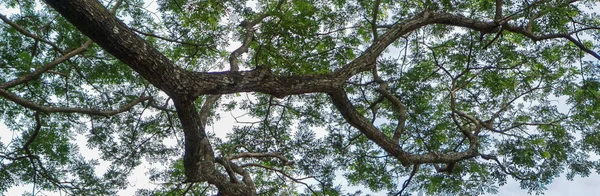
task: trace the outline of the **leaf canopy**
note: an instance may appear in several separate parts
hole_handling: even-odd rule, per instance
[[[377,1],[267,0],[248,1],[118,0],[25,1],[3,0],[0,4],[0,101],[1,121],[8,128],[0,131],[0,192],[33,183],[32,195],[40,191],[61,192],[77,195],[113,195],[130,185],[129,177],[141,164],[153,166],[147,172],[154,188],[136,190],[138,195],[360,195],[367,191],[394,195],[478,195],[497,192],[510,179],[518,180],[522,189],[541,194],[553,180],[564,173],[570,179],[600,171],[600,132],[600,23],[598,1],[527,0],[523,1],[461,1],[443,0]],[[225,131],[221,119],[231,119],[230,114],[237,122]],[[347,191],[347,185],[357,186],[364,191]]]

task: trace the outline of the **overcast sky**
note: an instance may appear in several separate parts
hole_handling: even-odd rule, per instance
[[[594,174],[587,178],[576,177],[572,182],[563,177],[556,178],[552,184],[548,186],[548,189],[545,193],[546,196],[564,196],[568,195],[573,196],[585,196],[600,195],[600,177],[598,174]],[[129,178],[131,186],[129,189],[120,192],[119,195],[133,195],[138,188],[150,188],[155,186],[150,184],[146,175],[145,172],[149,170],[152,166],[147,163],[144,163],[137,168]],[[232,128],[235,123],[233,119],[229,113],[220,113],[222,120],[216,123],[214,127],[210,127],[206,130],[212,131],[214,130],[217,135],[224,136],[228,130]],[[510,179],[507,184],[499,189],[499,193],[495,196],[514,196],[527,195],[527,191],[521,189],[516,181]],[[0,140],[5,144],[9,142],[13,133],[7,129],[3,124],[0,124]],[[21,195],[26,191],[31,191],[31,186],[13,187],[11,190],[4,194],[8,196]],[[99,158],[95,150],[87,149],[85,143],[79,143],[80,151],[87,156],[92,155],[97,158]],[[84,136],[76,138],[83,142],[84,140]],[[348,190],[356,190],[356,186],[352,188],[348,188]],[[46,195],[59,195],[58,193],[52,194],[50,193]],[[101,166],[99,170],[105,170]],[[342,185],[348,185],[344,181]],[[491,193],[485,196],[493,196]],[[18,138],[18,134],[14,136]],[[377,194],[381,195],[385,194]]]
[[[555,179],[553,183],[549,185],[545,195],[550,196],[575,196],[600,195],[600,175],[594,173],[588,178],[577,177],[572,181],[567,180],[564,176]],[[139,188],[150,188],[154,186],[149,182],[145,172],[149,170],[152,166],[145,162],[137,168],[129,178],[131,187],[128,189],[120,192],[119,195],[132,195]],[[214,127],[210,127],[206,130],[214,130],[218,136],[224,136],[226,132],[232,128],[235,123],[230,113],[221,113],[222,118]],[[516,181],[509,179],[508,183],[499,189],[497,196],[513,196],[528,195],[526,190],[522,190]],[[5,144],[9,143],[13,137],[20,137],[20,133],[14,133],[0,122],[0,141]],[[79,136],[78,139],[81,152],[89,158],[99,158],[96,150],[86,148],[84,136]],[[0,193],[0,195],[5,195],[10,196],[17,195],[21,195],[26,191],[31,191],[31,186],[15,187],[4,193]],[[0,13],[7,14],[6,10],[0,7]],[[235,43],[228,47],[232,50],[237,47]],[[48,193],[45,195],[61,195],[58,193]],[[149,6],[148,10],[154,10],[155,6]],[[102,167],[98,169],[101,171],[106,169]],[[357,188],[348,188],[354,190]],[[492,196],[490,193],[486,196]],[[93,155],[90,157],[87,155]],[[346,183],[341,183],[345,185]]]

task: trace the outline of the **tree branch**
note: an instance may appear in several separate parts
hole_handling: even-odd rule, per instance
[[[297,183],[303,184],[305,186],[315,195],[319,195],[307,184],[308,183],[302,182],[302,180],[310,178],[315,178],[311,176],[298,179],[293,177],[278,169],[258,164],[250,163],[249,164],[245,164],[240,167],[257,167],[262,168],[268,170],[274,171]]]
[[[470,144],[468,149],[462,152],[448,152],[446,153],[434,152],[426,154],[411,154],[406,152],[400,147],[398,143],[395,143],[366,119],[365,117],[361,115],[349,101],[345,92],[341,90],[336,92],[328,93],[331,98],[334,105],[340,112],[349,124],[356,128],[368,138],[379,146],[389,154],[399,160],[402,165],[407,166],[412,164],[431,163],[450,163],[478,156],[479,139],[474,135],[470,140]]]
[[[230,71],[234,72],[239,70],[239,66],[237,63],[237,58],[242,54],[248,51],[249,46],[253,39],[254,33],[253,27],[255,26],[262,21],[262,20],[271,15],[267,12],[262,14],[253,20],[251,21],[242,21],[240,25],[242,27],[246,30],[245,31],[244,39],[241,46],[239,47],[231,53],[229,59],[230,67]],[[284,0],[279,0],[276,9],[280,9],[281,5],[283,4]]]
[[[521,180],[525,180],[527,179],[519,175],[518,174],[511,171],[508,171],[507,168],[505,168],[503,164],[499,161],[497,157],[493,155],[481,154],[483,155],[480,155],[483,159],[488,160],[492,160],[496,162],[499,167],[500,167],[503,172],[512,176],[517,179]]]
[[[229,159],[225,158],[217,158],[216,161],[217,162],[227,167],[232,171],[242,176],[242,180],[245,185],[249,187],[254,193],[255,191],[255,185],[249,173],[242,167],[230,161]],[[230,175],[230,178],[236,178],[234,175]],[[232,179],[231,182],[234,183],[234,180]],[[235,179],[235,183],[237,183],[237,179]]]
[[[358,73],[372,69],[377,58],[388,46],[400,37],[418,28],[432,24],[443,24],[468,28],[483,32],[490,32],[498,26],[494,21],[485,22],[476,20],[459,15],[426,11],[412,18],[396,24],[380,36],[379,41],[374,43],[368,48],[355,60],[330,74],[294,76],[279,76],[260,68],[255,70],[237,73],[227,72],[218,72],[212,73],[187,71],[176,66],[168,59],[125,25],[107,12],[97,1],[89,0],[77,0],[67,1],[45,0],[85,34],[94,40],[107,51],[127,64],[151,83],[171,96],[183,96],[192,99],[203,94],[222,94],[238,92],[262,92],[281,97],[289,95],[318,92],[330,92],[340,86],[348,78]],[[516,31],[509,24],[507,30]]]
[[[96,109],[74,108],[62,107],[57,107],[43,106],[22,98],[4,89],[0,89],[0,96],[5,98],[18,104],[26,108],[31,109],[37,111],[49,113],[78,113],[92,115],[106,116],[110,116],[124,112],[129,110],[138,103],[152,99],[152,97],[141,97],[129,103],[118,109],[114,110],[109,110],[105,111]]]
[[[393,135],[392,139],[395,143],[399,143],[399,141],[402,135],[403,134],[407,116],[406,113],[406,109],[404,104],[395,96],[390,93],[384,86],[379,86],[381,87],[376,90],[379,92],[387,99],[391,102],[398,111],[399,114],[398,119],[397,125]]]
[[[41,74],[49,71],[55,67],[59,64],[68,60],[72,57],[85,51],[94,43],[91,39],[88,40],[81,46],[67,53],[59,48],[58,46],[51,42],[42,39],[38,36],[34,35],[11,21],[8,20],[4,15],[0,14],[0,19],[1,19],[23,34],[36,40],[50,45],[56,50],[60,52],[64,56],[62,56],[47,64],[37,69],[33,72],[12,80],[0,85],[0,89],[7,89],[24,83],[39,78]],[[110,12],[111,15],[114,15],[121,4],[123,0],[118,0],[113,7]]]
[[[600,55],[594,51],[586,47],[579,41],[571,36],[572,34],[585,30],[594,29],[598,29],[596,28],[586,28],[563,34],[558,34],[536,35],[531,32],[531,31],[524,28],[511,25],[506,25],[505,30],[519,34],[523,35],[535,41],[539,41],[558,38],[564,38],[568,40],[572,43],[574,44],[583,51],[591,55],[597,59],[600,60]]]
[[[7,89],[27,82],[35,79],[39,78],[41,74],[47,72],[55,67],[59,64],[66,61],[72,57],[76,55],[85,51],[93,42],[89,40],[80,47],[76,49],[71,51],[49,63],[35,70],[35,71],[17,78],[10,81],[4,83],[0,85],[0,89]]]
[[[181,44],[194,46],[201,47],[205,47],[214,46],[211,44],[199,44],[187,42],[177,40],[161,36],[154,34],[141,31],[136,29],[130,28],[130,29],[139,34],[146,35],[144,36],[154,37],[165,41],[177,43]]]
[[[371,24],[373,36],[373,40],[375,43],[378,39],[377,24],[377,18],[381,1],[380,0],[376,0],[375,5],[373,9],[373,17],[371,22],[370,22]]]
[[[273,157],[277,158],[285,165],[289,165],[293,164],[293,161],[290,161],[282,155],[276,152],[272,153],[251,153],[248,152],[244,153],[240,153],[229,157],[229,159],[233,160],[243,158],[268,158]]]
[[[339,90],[333,93],[329,93],[333,103],[343,116],[349,124],[356,128],[368,138],[377,144],[382,148],[388,153],[398,159],[403,165],[407,166],[411,164],[411,161],[407,157],[408,154],[402,150],[398,144],[394,142],[372,124],[372,123],[359,113],[349,100],[346,94],[343,90]]]
[[[30,145],[34,142],[42,127],[42,123],[40,117],[40,112],[36,111],[34,115],[35,125],[33,132],[29,138],[23,146],[22,149],[25,152],[26,156],[29,160],[34,171],[34,176],[38,174],[42,177],[48,180],[53,184],[60,188],[68,191],[70,189],[79,189],[76,187],[68,186],[54,177],[46,168],[43,164],[39,156],[35,155],[31,152]],[[36,166],[36,164],[40,168],[39,172]]]
[[[502,14],[503,8],[502,10],[503,4],[503,0],[496,0],[495,9],[495,14],[494,21],[500,22],[503,18],[503,12]]]
[[[419,169],[420,164],[417,164],[413,165],[413,168],[410,174],[408,179],[404,181],[403,186],[402,184],[402,189],[395,195],[397,196],[401,196],[404,191],[408,186],[413,178],[415,176]]]
[[[22,34],[28,37],[32,38],[37,41],[48,44],[49,45],[55,50],[64,55],[65,52],[59,47],[55,44],[40,37],[39,36],[32,33],[27,30],[19,25],[8,19],[5,15],[1,14],[0,15],[0,19],[11,26],[12,27]]]
[[[208,116],[214,105],[218,100],[221,96],[222,95],[208,95],[205,100],[201,108],[200,113],[199,112],[201,122],[203,127],[206,127],[206,123],[208,119]]]

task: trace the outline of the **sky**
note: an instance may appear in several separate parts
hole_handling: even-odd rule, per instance
[[[547,190],[544,195],[549,196],[585,196],[600,195],[600,175],[594,174],[587,178],[577,177],[572,181],[567,180],[564,176],[555,179],[552,184],[549,185]],[[520,189],[519,185],[515,180],[510,180],[507,184],[499,189],[499,194],[495,195],[497,196],[514,196],[527,195],[527,191]],[[488,196],[494,196],[494,195],[490,194],[485,195]]]
[[[600,195],[600,175],[594,173],[588,177],[577,177],[572,181],[567,180],[564,175],[555,179],[547,188],[549,189],[544,194],[548,196],[583,195]],[[119,192],[119,195],[133,195],[138,188],[151,188],[155,186],[149,182],[148,177],[145,172],[149,170],[153,166],[145,162],[135,169],[133,173],[129,178],[130,184],[129,188]],[[207,130],[215,132],[219,136],[223,138],[227,132],[233,128],[235,121],[229,112],[220,112],[221,120],[214,123],[214,126],[209,126]],[[500,187],[499,192],[496,196],[513,196],[528,195],[527,191],[521,189],[516,181],[510,179],[506,185]],[[85,136],[79,136],[75,138],[79,144],[81,153],[86,155],[89,158],[99,158],[97,151],[93,149],[88,149],[85,144]],[[0,141],[5,144],[9,143],[12,137],[19,137],[19,133],[14,133],[0,122]],[[17,195],[21,195],[26,191],[31,191],[31,185],[14,187],[7,192],[0,194],[10,196]],[[358,187],[347,186],[347,183],[343,182],[342,183],[348,192],[361,189]],[[103,168],[107,167],[108,163],[104,163],[100,165],[98,173],[102,173]],[[240,43],[230,45],[229,49],[233,51]],[[148,8],[150,10],[155,10],[155,5],[153,1]],[[236,110],[233,115],[237,116],[242,115],[240,110]],[[61,195],[58,193],[47,193],[44,195]],[[6,14],[7,12],[0,7],[0,12]],[[382,193],[376,193],[373,195],[385,195]],[[493,196],[493,194],[488,194],[485,196]],[[250,121],[251,119],[243,119]]]
[[[600,175],[596,174],[593,174],[587,178],[577,177],[572,181],[567,180],[564,176],[555,179],[553,183],[548,186],[548,190],[544,192],[546,196],[567,196],[565,195],[577,196],[598,195],[600,192]],[[127,189],[119,192],[119,195],[133,195],[138,188],[151,188],[155,186],[149,182],[145,172],[153,166],[148,163],[144,163],[135,169],[133,173],[129,178],[131,186]],[[230,113],[221,112],[220,115],[222,119],[214,124],[215,126],[208,127],[209,132],[214,130],[218,135],[224,136],[227,132],[223,130],[231,130],[235,122]],[[513,180],[509,180],[507,184],[499,189],[499,193],[495,195],[496,196],[513,196],[528,195],[526,190],[522,190],[517,182]],[[22,186],[20,187],[15,187],[3,194],[7,196],[20,195],[26,191],[30,191],[32,186]],[[0,124],[0,141],[6,144],[12,134],[3,124]],[[81,147],[82,154],[88,155],[98,156],[96,151],[92,149],[87,149],[83,143]],[[345,189],[349,192],[353,192],[353,190],[360,190],[360,188],[346,186]],[[46,195],[59,195],[58,193],[52,194],[50,193]],[[494,196],[493,194],[488,194],[485,196]],[[386,195],[381,193],[373,195]],[[344,181],[342,184],[347,185]]]

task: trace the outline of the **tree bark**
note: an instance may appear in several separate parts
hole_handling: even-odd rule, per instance
[[[177,66],[149,43],[140,37],[114,16],[96,0],[44,0],[82,32],[108,52],[126,64],[155,86],[163,91],[173,99],[185,136],[185,149],[184,164],[188,181],[196,182],[205,181],[216,186],[220,193],[228,195],[255,195],[253,185],[241,183],[233,183],[223,174],[216,170],[214,153],[205,131],[199,114],[193,103],[198,96],[210,94],[216,95],[239,92],[260,92],[282,97],[289,95],[309,93],[326,93],[332,98],[332,102],[350,125],[354,126],[388,153],[396,158],[405,165],[425,163],[452,163],[479,155],[477,138],[470,140],[469,149],[463,152],[412,154],[404,151],[397,141],[387,136],[359,113],[348,99],[344,89],[345,82],[351,77],[359,73],[373,69],[377,59],[385,49],[399,38],[421,27],[433,24],[444,24],[467,28],[485,33],[498,29],[498,24],[492,20],[488,21],[479,21],[461,15],[445,13],[437,13],[426,10],[412,18],[401,21],[391,26],[382,34],[355,60],[328,74],[281,76],[271,73],[267,66],[248,71],[238,71],[234,67],[232,71],[218,72],[194,72],[185,70]],[[521,34],[534,40],[541,40],[553,38],[565,38],[600,60],[599,55],[588,49],[568,34],[535,35],[526,29],[505,23],[503,28],[514,33]]]

